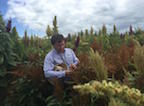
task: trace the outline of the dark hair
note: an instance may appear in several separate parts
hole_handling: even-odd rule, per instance
[[[63,39],[64,41],[64,38],[62,34],[54,34],[51,39],[51,43],[53,46],[56,42],[60,43]]]

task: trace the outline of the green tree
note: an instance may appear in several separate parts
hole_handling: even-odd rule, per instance
[[[94,34],[96,37],[98,35],[96,31],[95,30]]]
[[[100,37],[102,34],[102,30],[100,28],[98,34]]]
[[[7,72],[8,69],[12,67],[10,66],[15,66],[16,64],[14,55],[12,47],[12,41],[10,37],[10,33],[7,32],[5,26],[5,24],[1,15],[0,16],[0,88],[2,87],[6,87],[7,82],[7,78],[5,76]]]
[[[102,34],[105,35],[107,34],[107,29],[105,25],[103,25],[102,28]]]
[[[53,35],[53,32],[49,25],[48,24],[46,31],[47,36],[50,37]]]
[[[15,26],[14,28],[13,26],[11,34],[11,39],[14,41],[18,41],[19,38],[18,33]]]
[[[23,40],[24,46],[27,47],[29,46],[29,38],[27,34],[27,30],[25,30]]]
[[[17,60],[21,60],[21,59],[23,56],[24,48],[20,39],[18,33],[15,26],[14,28],[13,26],[11,34],[11,38],[13,42],[13,50],[16,55],[17,53],[16,58],[17,56]]]
[[[94,34],[94,30],[92,26],[91,25],[90,34],[91,35],[93,35]]]
[[[115,24],[113,27],[113,33],[117,33],[117,29]]]
[[[68,32],[67,41],[71,41],[71,34],[69,33]]]
[[[54,16],[53,23],[53,31],[54,33],[58,33],[58,29],[57,22],[57,16]]]
[[[33,47],[34,47],[34,37],[35,36],[31,35],[30,40],[30,46]]]
[[[88,33],[88,29],[85,29],[85,35],[86,35],[90,34]]]
[[[83,32],[81,29],[80,36],[82,37],[84,33]]]

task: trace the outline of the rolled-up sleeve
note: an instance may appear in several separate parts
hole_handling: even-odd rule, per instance
[[[53,70],[54,66],[52,59],[50,55],[48,55],[45,57],[43,71],[44,69],[44,74],[46,78],[50,78],[57,77],[58,78],[65,77],[65,71],[55,71]]]

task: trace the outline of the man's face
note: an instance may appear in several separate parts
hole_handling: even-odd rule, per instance
[[[58,53],[63,53],[65,48],[65,41],[63,40],[60,42],[56,42],[54,45],[54,47]]]

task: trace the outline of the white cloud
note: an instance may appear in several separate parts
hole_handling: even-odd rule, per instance
[[[128,28],[127,27],[131,24],[136,26],[141,25],[144,21],[144,14],[143,10],[144,0],[132,0],[134,1],[128,0],[120,0],[122,1],[114,0],[63,0],[22,0],[24,1],[18,0],[9,0],[8,3],[8,10],[5,16],[6,19],[10,17],[15,18],[21,23],[22,23],[27,26],[31,29],[43,31],[45,31],[46,28],[48,24],[52,26],[52,22],[54,15],[56,15],[58,19],[58,24],[60,32],[64,34],[71,33],[73,33],[82,30],[80,29],[90,28],[92,25],[95,29],[99,29],[103,24],[106,24],[109,29],[107,30],[110,30],[112,25],[115,24],[118,26],[119,30],[123,30]]]

